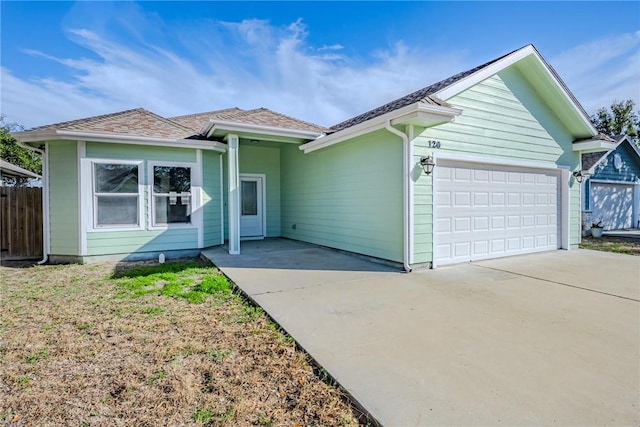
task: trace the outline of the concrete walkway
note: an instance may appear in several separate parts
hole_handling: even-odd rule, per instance
[[[635,238],[640,239],[640,229],[625,229],[623,230],[617,230],[605,231],[604,230],[603,235],[607,236],[616,237]]]
[[[582,250],[551,252],[440,268],[436,270],[405,274],[391,268],[331,250],[284,240],[242,243],[243,255],[230,256],[220,247],[204,253],[265,310],[381,423],[387,426],[479,425],[640,425],[640,257]]]

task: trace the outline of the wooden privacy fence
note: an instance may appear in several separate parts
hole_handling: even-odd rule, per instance
[[[33,259],[42,257],[43,228],[42,213],[42,189],[27,187],[0,187],[0,247],[1,251],[0,258],[4,260]]]

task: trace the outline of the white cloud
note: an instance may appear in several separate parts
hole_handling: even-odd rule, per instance
[[[550,62],[582,104],[586,111],[591,114],[601,107],[607,107],[615,100],[622,100],[631,99],[635,101],[637,108],[640,108],[640,32],[629,33],[593,40],[575,47],[551,58]]]
[[[464,69],[465,65],[455,53],[435,54],[406,46],[400,43],[360,60],[346,57],[340,53],[342,46],[337,44],[315,48],[307,42],[307,29],[301,19],[283,27],[276,27],[263,20],[247,20],[237,23],[203,22],[201,31],[191,31],[188,38],[174,30],[185,49],[169,51],[165,46],[143,44],[134,40],[125,43],[84,28],[72,29],[68,32],[73,41],[91,52],[90,58],[63,58],[32,50],[27,52],[66,66],[71,78],[64,79],[51,76],[46,79],[17,75],[15,70],[2,69],[2,111],[10,119],[28,127],[142,106],[159,114],[169,116],[237,106],[241,108],[267,107],[299,118],[325,125],[331,125]]]
[[[317,47],[309,44],[305,24],[300,19],[286,26],[274,26],[267,21],[254,19],[238,22],[200,21],[181,28],[160,25],[156,16],[147,18],[138,13],[135,19],[149,19],[136,25],[120,23],[119,32],[74,28],[68,30],[69,38],[88,51],[85,57],[59,57],[32,49],[24,53],[61,64],[66,68],[67,76],[40,78],[17,74],[17,70],[2,67],[2,113],[7,115],[7,120],[20,123],[28,127],[138,107],[144,107],[165,117],[230,107],[251,108],[265,107],[322,125],[331,125],[476,65],[468,61],[469,52],[450,50],[442,51],[422,46],[410,46],[400,41],[383,49],[358,57],[349,57],[340,43]],[[589,112],[616,99],[634,98],[640,105],[638,82],[638,32],[578,46],[549,60]],[[145,28],[145,37],[134,31]]]

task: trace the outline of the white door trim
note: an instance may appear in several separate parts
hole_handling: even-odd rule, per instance
[[[266,174],[244,173],[239,173],[239,186],[243,178],[260,178],[262,183],[262,187],[258,190],[262,192],[261,203],[260,207],[262,214],[262,236],[242,237],[241,236],[241,240],[255,240],[264,239],[266,236],[266,226],[267,222],[266,220],[267,216],[266,207]],[[241,213],[239,209],[238,214],[238,221],[239,221]]]

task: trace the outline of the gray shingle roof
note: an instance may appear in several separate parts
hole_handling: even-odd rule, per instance
[[[146,136],[179,139],[184,139],[194,134],[190,129],[180,124],[167,119],[142,108],[138,108],[114,113],[97,116],[47,125],[31,129],[31,131],[56,130],[62,130],[83,131],[129,135]]]
[[[608,151],[601,152],[589,153],[582,154],[582,170],[588,170],[596,164],[600,159],[608,154]]]
[[[198,133],[205,124],[211,119],[219,119],[223,116],[243,111],[236,107],[225,109],[179,116],[169,118],[170,120],[188,128],[194,133]]]
[[[449,104],[439,99],[433,95],[437,92],[475,73],[517,51],[514,51],[492,60],[484,64],[462,72],[419,90],[376,108],[335,125],[330,128],[333,133],[350,127],[390,112],[415,103],[420,102],[438,105],[448,106]]]
[[[297,119],[265,108],[261,108],[249,110],[243,110],[236,107],[227,109],[170,118],[170,120],[180,123],[188,127],[195,132],[199,132],[203,125],[207,123],[210,119],[268,126],[279,128],[300,130],[321,133],[327,132],[328,129],[318,125]]]

